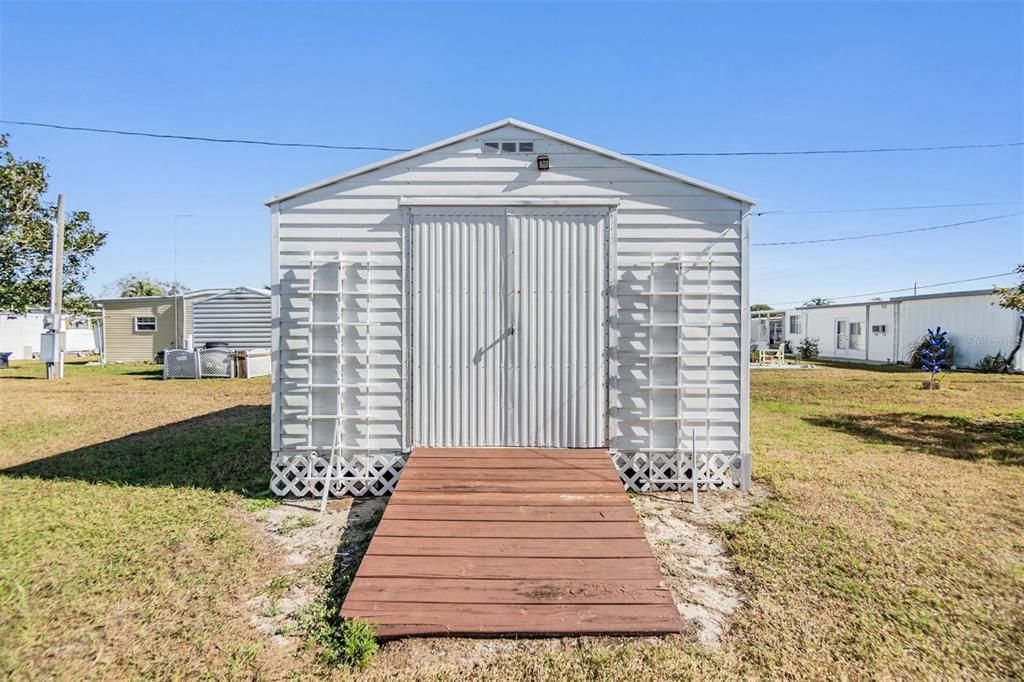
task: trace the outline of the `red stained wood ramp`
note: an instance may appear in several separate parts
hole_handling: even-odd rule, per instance
[[[343,604],[342,616],[376,622],[378,635],[384,639],[408,636],[525,636],[607,634],[638,635],[680,633],[683,624],[606,449],[534,449],[512,448],[462,449],[414,449]]]

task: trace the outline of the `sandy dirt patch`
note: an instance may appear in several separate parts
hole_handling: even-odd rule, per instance
[[[353,568],[358,565],[367,543],[386,505],[388,498],[332,498],[323,514],[319,510],[319,498],[287,499],[251,514],[257,530],[277,551],[278,574],[269,581],[263,592],[248,600],[245,605],[253,625],[276,645],[285,648],[297,648],[302,642],[294,633],[295,618],[301,610],[313,602],[324,589],[325,578],[332,567]]]
[[[723,542],[720,526],[739,523],[745,514],[766,497],[767,492],[755,486],[753,492],[723,491],[701,494],[696,507],[689,493],[668,492],[633,495],[631,500],[658,561],[680,613],[687,622],[695,626],[697,639],[700,645],[708,648],[717,646],[728,626],[729,618],[742,604],[739,576]]]

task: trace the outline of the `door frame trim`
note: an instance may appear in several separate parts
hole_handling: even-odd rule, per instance
[[[834,353],[838,358],[841,350],[842,350],[843,357],[849,357],[850,345],[849,322],[849,317],[835,317],[832,326]],[[839,322],[844,322],[846,331],[843,335],[845,338],[845,347],[840,349],[838,343],[840,335],[837,328]]]

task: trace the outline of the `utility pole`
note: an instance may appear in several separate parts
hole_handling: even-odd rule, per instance
[[[64,375],[64,361],[65,333],[63,327],[62,302],[64,243],[65,226],[64,221],[64,194],[58,194],[56,217],[53,233],[51,278],[50,301],[50,330],[42,336],[41,354],[46,364],[46,379],[62,379]]]
[[[178,279],[178,271],[177,267],[178,261],[178,237],[179,221],[182,219],[189,219],[195,216],[192,214],[175,214],[174,219],[174,238],[173,261],[173,275],[172,282],[177,285]]]

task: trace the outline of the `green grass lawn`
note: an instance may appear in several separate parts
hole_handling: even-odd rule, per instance
[[[0,374],[0,673],[17,678],[302,678],[325,674],[358,678],[675,679],[697,675],[721,678],[1024,678],[1024,377],[951,374],[940,391],[921,391],[919,373],[848,367],[753,372],[754,479],[772,495],[739,524],[720,531],[741,574],[745,600],[718,650],[700,650],[681,637],[659,640],[587,639],[538,652],[513,649],[475,664],[455,661],[435,669],[402,655],[402,646],[385,646],[367,672],[316,669],[309,655],[284,655],[250,625],[240,605],[266,587],[278,569],[278,558],[251,521],[254,498],[266,490],[269,435],[266,380],[158,381],[159,369],[143,365],[100,368],[72,362],[65,382],[43,382],[39,363],[22,363]],[[456,647],[440,639],[432,647]]]

